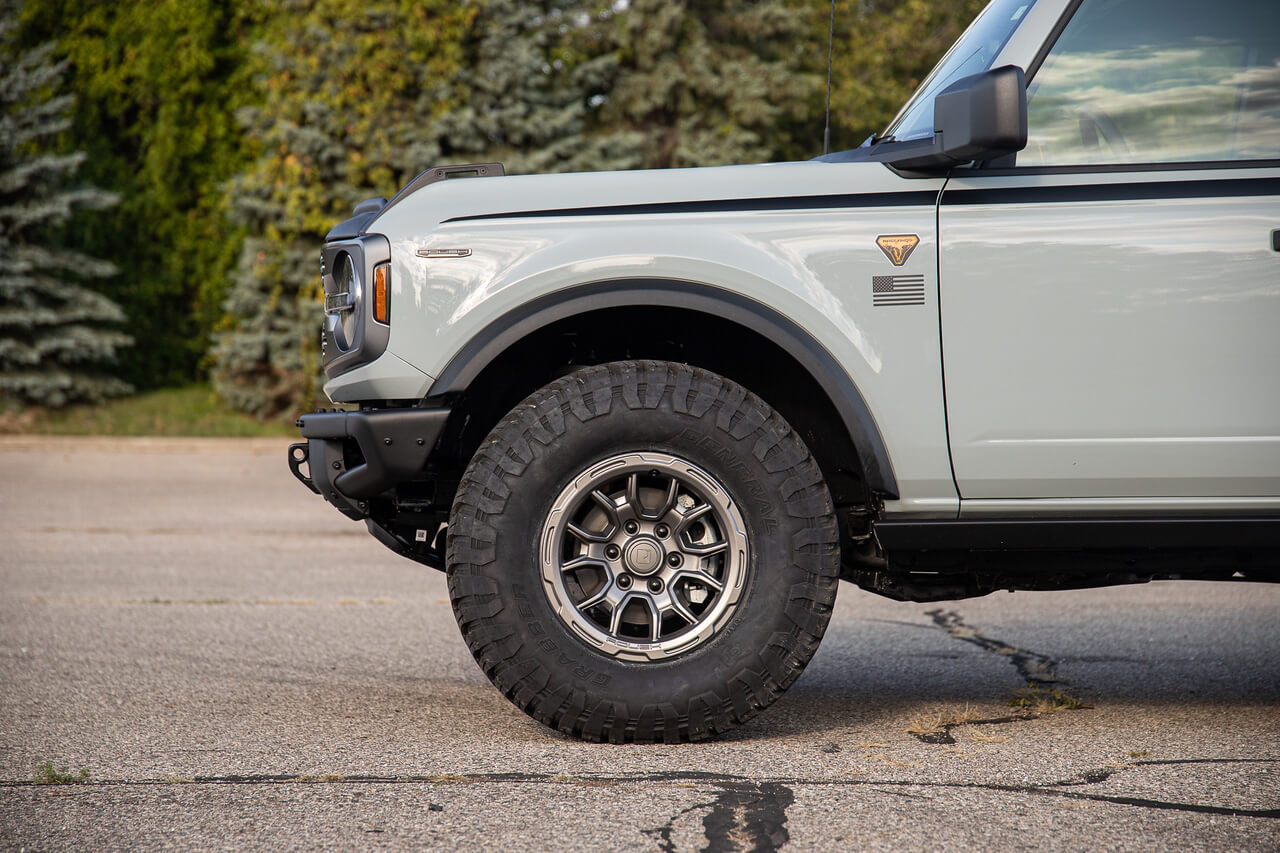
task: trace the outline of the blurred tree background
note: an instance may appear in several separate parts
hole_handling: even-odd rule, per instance
[[[0,135],[1,171],[13,198],[34,198],[34,188],[14,183],[15,163],[58,157],[65,168],[39,186],[49,193],[71,193],[64,210],[21,239],[79,262],[59,266],[83,292],[85,318],[50,351],[104,366],[115,377],[75,386],[102,393],[11,392],[22,365],[3,356],[13,336],[2,323],[13,295],[14,225],[0,217],[0,245],[6,256],[0,294],[0,400],[56,405],[119,391],[178,387],[211,380],[227,404],[267,419],[309,407],[317,390],[318,250],[325,232],[363,198],[388,195],[429,164],[499,160],[513,173],[676,167],[804,159],[821,153],[829,4],[826,0],[625,0],[610,3],[557,0],[77,0],[2,0],[2,63],[7,80],[33,48],[51,69],[22,100],[3,100],[5,129],[35,112],[40,98],[60,105],[66,121],[49,111],[52,131],[15,142]],[[883,127],[982,4],[982,0],[837,0],[832,108],[832,150],[852,147]]]

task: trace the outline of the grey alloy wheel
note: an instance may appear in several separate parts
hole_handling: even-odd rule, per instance
[[[593,465],[574,478],[553,503],[538,541],[543,588],[554,611],[572,631],[600,651],[625,661],[661,660],[691,650],[714,635],[731,617],[743,591],[749,558],[745,521],[728,491],[706,471],[670,453],[640,452],[617,455]]]

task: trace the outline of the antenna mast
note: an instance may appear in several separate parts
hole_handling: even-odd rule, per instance
[[[830,119],[831,85],[833,52],[834,30],[835,0],[832,0],[831,5],[829,29],[829,43],[827,77],[827,86],[824,133],[823,138],[823,156],[829,153],[830,139]]]

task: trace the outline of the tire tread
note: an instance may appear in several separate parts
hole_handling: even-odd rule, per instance
[[[485,673],[508,699],[538,721],[568,734],[594,741],[637,742],[701,740],[745,722],[775,701],[797,678],[814,653],[830,619],[839,571],[838,532],[833,509],[819,466],[797,435],[766,403],[737,384],[709,372],[680,364],[656,361],[626,361],[586,368],[554,381],[519,404],[492,431],[469,465],[456,493],[447,540],[447,567],[451,602],[467,645]],[[498,528],[488,520],[501,515],[512,496],[511,479],[520,477],[535,456],[567,431],[569,417],[583,423],[609,413],[616,404],[632,409],[656,409],[666,398],[675,412],[702,418],[716,406],[715,427],[740,441],[755,434],[753,454],[771,473],[788,472],[781,500],[787,516],[807,522],[791,538],[794,564],[808,577],[790,586],[786,607],[789,629],[773,633],[760,657],[760,671],[747,667],[724,678],[723,690],[701,692],[682,710],[669,703],[646,704],[633,714],[622,701],[591,697],[562,680],[526,652],[524,643],[496,619],[505,607],[494,580],[484,572],[495,559]]]

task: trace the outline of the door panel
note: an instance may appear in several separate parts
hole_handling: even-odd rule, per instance
[[[940,299],[949,432],[955,476],[962,498],[1280,496],[1280,254],[1271,249],[1271,231],[1280,226],[1280,168],[1154,172],[971,177],[948,182],[940,211]]]

